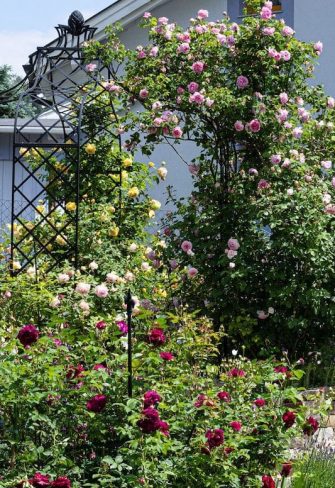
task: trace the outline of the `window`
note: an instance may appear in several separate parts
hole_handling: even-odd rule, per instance
[[[272,0],[273,5],[272,10],[273,12],[277,12],[282,11],[282,1],[280,0]],[[256,14],[256,12],[252,7],[248,6],[247,9],[247,13],[248,15],[252,15]],[[245,9],[245,6],[244,7]]]

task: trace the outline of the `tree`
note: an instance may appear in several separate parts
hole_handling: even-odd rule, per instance
[[[0,65],[0,118],[11,118],[15,117],[16,111],[16,107],[19,96],[23,89],[19,87],[13,92],[5,93],[6,92],[20,83],[21,78],[13,73],[12,68],[8,65]],[[30,103],[24,102],[21,107],[18,115],[23,118],[35,114],[35,109]]]

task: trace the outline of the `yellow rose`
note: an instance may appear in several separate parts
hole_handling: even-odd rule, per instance
[[[50,251],[53,249],[53,248],[52,244],[48,244],[46,247],[47,250]]]
[[[36,208],[36,209],[38,212],[43,213],[45,210],[45,206],[43,205],[38,205]]]
[[[29,152],[27,148],[23,147],[19,149],[19,153],[22,157],[23,155],[28,156],[29,154]]]
[[[159,168],[158,167],[157,172],[158,176],[164,181],[166,178],[168,172],[166,168],[163,166]]]
[[[109,232],[109,235],[112,237],[118,237],[119,233],[119,227],[112,227]]]
[[[128,180],[128,172],[126,171],[122,171],[121,176],[122,180]]]
[[[67,245],[66,244],[66,240],[60,235],[58,235],[55,240],[55,242],[61,246]]]
[[[66,209],[71,212],[74,211],[76,211],[77,206],[75,202],[68,202],[66,205]]]
[[[13,266],[13,270],[17,270],[21,269],[21,265],[19,261],[13,261],[12,268]]]
[[[149,168],[154,168],[155,166],[154,162],[149,162],[148,165]]]
[[[96,145],[91,143],[87,144],[86,143],[85,149],[86,153],[90,155],[94,155],[96,152]]]
[[[150,208],[153,210],[159,210],[161,207],[161,203],[157,200],[152,199],[150,202]]]
[[[116,210],[114,206],[113,205],[109,205],[111,206],[108,206],[107,210],[111,213],[115,213]]]
[[[153,210],[149,210],[148,214],[149,218],[154,218],[155,216],[155,211]]]
[[[27,229],[32,230],[35,226],[33,222],[28,222],[25,224],[26,228],[29,228]]]
[[[133,187],[128,190],[128,195],[130,198],[134,198],[138,197],[139,193],[140,193],[138,188],[137,187]]]
[[[123,166],[126,168],[131,167],[133,163],[132,159],[130,158],[127,158],[123,159]]]

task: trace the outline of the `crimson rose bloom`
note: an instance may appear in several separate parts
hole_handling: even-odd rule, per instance
[[[104,395],[96,395],[88,401],[87,400],[86,406],[88,410],[96,413],[100,413],[105,407],[107,402],[107,397]]]
[[[148,434],[152,433],[158,430],[160,430],[161,426],[161,422],[158,411],[154,408],[150,407],[145,409],[142,412],[142,419],[140,419],[137,423],[138,427],[139,426],[143,433]]]
[[[102,321],[98,321],[96,324],[96,328],[99,330],[102,330],[106,328],[107,326],[106,322]]]
[[[76,366],[70,366],[66,374],[66,378],[70,380],[72,380],[83,376],[84,366],[81,364],[80,364],[75,367]]]
[[[276,488],[275,483],[275,482],[271,476],[269,475],[265,475],[262,477],[262,481],[263,483],[262,488]]]
[[[229,403],[231,401],[231,397],[229,393],[225,391],[221,391],[217,393],[217,397],[222,401]]]
[[[319,427],[319,423],[314,417],[310,416],[306,421],[303,427],[303,431],[305,435],[311,436],[313,434],[317,431]]]
[[[209,448],[210,449],[214,449],[212,448],[218,447],[223,444],[224,440],[224,431],[221,429],[216,429],[212,430],[208,430],[205,435],[207,439],[207,444]]]
[[[29,479],[29,483],[35,488],[42,488],[49,487],[50,485],[49,475],[44,475],[38,472],[37,472],[32,479]]]
[[[150,343],[156,346],[158,346],[163,344],[166,342],[166,338],[162,329],[158,328],[157,328],[150,330],[148,338]]]
[[[237,368],[233,368],[228,372],[228,376],[235,377],[244,377],[246,374],[244,370],[241,370]]]
[[[283,415],[282,417],[283,421],[285,424],[285,426],[287,429],[293,426],[294,423],[296,418],[296,413],[292,411],[286,411]]]
[[[214,402],[208,396],[203,394],[199,394],[196,401],[194,402],[194,406],[197,408],[199,408],[205,405],[206,406],[212,407],[214,406]]]
[[[169,425],[168,423],[164,421],[160,421],[159,425],[159,429],[162,434],[167,437],[169,437]]]
[[[163,360],[167,361],[171,361],[175,358],[173,354],[169,352],[160,352],[160,356]]]
[[[242,424],[240,422],[236,421],[232,421],[230,424],[230,425],[234,431],[239,432],[241,430],[242,426]]]
[[[259,398],[255,400],[254,403],[257,407],[261,407],[265,406],[266,402],[264,399],[260,398]]]
[[[39,337],[39,332],[36,327],[32,324],[28,324],[28,325],[23,326],[20,330],[17,336],[17,337],[21,343],[24,347],[29,347],[29,346],[37,341]]]
[[[54,488],[71,488],[71,484],[70,480],[66,477],[59,477],[54,481],[52,482],[51,487]]]
[[[144,395],[144,408],[148,408],[149,407],[154,406],[160,402],[161,401],[161,397],[157,392],[153,390],[148,390]]]
[[[291,473],[292,469],[292,463],[288,462],[283,464],[282,467],[281,475],[284,477],[289,477]]]

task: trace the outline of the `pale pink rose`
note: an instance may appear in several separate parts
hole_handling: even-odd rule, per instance
[[[271,19],[272,15],[272,9],[265,6],[263,7],[262,8],[260,14],[261,19],[266,20],[267,20]]]
[[[288,118],[289,113],[288,110],[284,109],[280,109],[277,114],[276,116],[277,120],[281,123],[284,123]]]
[[[239,89],[243,89],[247,87],[249,85],[249,81],[248,78],[242,75],[237,78],[236,84]]]
[[[58,275],[57,279],[60,284],[64,284],[67,283],[70,279],[69,275],[65,273],[62,273]]]
[[[187,272],[189,277],[192,278],[193,278],[198,274],[198,270],[195,268],[194,267],[190,267],[188,270],[188,272]]]
[[[75,291],[80,294],[82,295],[86,295],[90,292],[91,286],[91,285],[87,283],[83,283],[81,282],[76,285]]]
[[[236,41],[235,37],[233,35],[229,35],[227,39],[227,43],[229,47],[233,47],[235,45]]]
[[[162,103],[159,101],[157,101],[152,104],[152,108],[154,111],[159,110],[162,108]]]
[[[143,14],[143,18],[146,19],[150,18],[152,15],[150,12],[146,12]]]
[[[93,63],[90,63],[86,65],[86,70],[89,72],[94,72],[96,70],[97,66],[97,65]]]
[[[240,31],[238,30],[240,29],[238,24],[235,22],[231,24],[231,27],[232,31],[236,33]]]
[[[225,45],[227,41],[227,37],[226,36],[222,34],[218,34],[217,37],[218,42],[223,45],[224,43]]]
[[[288,93],[283,92],[279,95],[280,103],[283,105],[287,104],[289,99],[288,95],[286,94]]]
[[[321,165],[323,168],[328,170],[332,168],[332,161],[326,160],[328,161],[323,161],[322,160]]]
[[[292,129],[293,125],[289,122],[286,121],[284,124],[284,127],[287,129]]]
[[[87,302],[83,300],[79,303],[79,307],[85,312],[89,312],[90,308],[89,302],[88,304]]]
[[[332,179],[332,183],[331,181],[333,188],[335,188],[335,177],[333,177]]]
[[[191,242],[186,240],[182,242],[181,247],[182,250],[187,253],[192,250],[193,247]]]
[[[199,84],[195,82],[190,82],[188,86],[188,89],[189,93],[193,94],[194,93],[199,90]]]
[[[249,175],[253,176],[257,176],[258,174],[258,170],[254,168],[250,168],[248,171]]]
[[[318,41],[318,42],[314,44],[314,49],[317,55],[321,55],[323,51],[323,43],[320,41]]]
[[[141,267],[142,271],[144,271],[145,272],[150,270],[151,268],[148,262],[142,262]]]
[[[187,43],[183,43],[179,45],[177,49],[177,53],[187,54],[190,50],[190,45]]]
[[[182,95],[185,91],[186,90],[182,87],[180,85],[177,89],[177,93],[180,95]]]
[[[294,190],[291,188],[290,187],[287,191],[287,195],[290,196],[292,196],[294,194]]]
[[[155,57],[157,56],[159,51],[159,47],[157,46],[153,46],[155,47],[152,47],[150,51],[150,55],[151,57]]]
[[[209,14],[208,10],[202,9],[200,9],[197,14],[198,19],[201,20],[208,18]]]
[[[146,58],[146,52],[143,50],[142,50],[138,52],[137,57],[138,59],[142,59]]]
[[[178,267],[178,263],[176,259],[171,259],[169,262],[170,266],[172,270],[176,269]]]
[[[331,195],[327,193],[325,193],[322,198],[323,203],[326,205],[331,203]]]
[[[283,59],[285,61],[289,61],[291,59],[291,55],[289,51],[285,50],[281,50],[283,51],[280,51],[281,59]]]
[[[4,298],[8,299],[12,297],[12,295],[11,291],[6,290],[8,291],[4,292],[3,297],[4,295]]]
[[[258,319],[263,320],[267,319],[269,316],[269,314],[262,310],[258,311],[257,312]]]
[[[232,259],[237,256],[237,251],[231,249],[227,249],[229,250],[226,250],[226,252],[228,259]]]
[[[265,179],[261,179],[258,184],[258,189],[268,189],[270,187],[270,183],[266,180]]]
[[[210,107],[208,108],[212,107],[214,103],[215,103],[213,99],[210,99],[208,96],[205,101],[207,107]]]
[[[311,175],[306,175],[305,177],[305,181],[309,183],[310,182],[314,179],[313,178]]]
[[[195,103],[199,105],[202,105],[200,104],[204,103],[205,99],[204,95],[199,92],[195,92],[195,93],[190,95],[189,100],[191,103]]]
[[[291,165],[291,160],[289,158],[285,158],[281,166],[281,167],[286,169],[290,167]]]
[[[330,108],[334,108],[335,106],[335,99],[332,97],[328,97],[327,102],[327,107]]]
[[[172,133],[173,137],[177,138],[181,138],[183,134],[183,132],[181,128],[179,127],[175,127],[172,131]]]
[[[237,239],[233,238],[230,238],[228,241],[228,246],[229,250],[237,251],[240,247],[240,245]]]
[[[244,130],[244,123],[243,125],[242,121],[236,121],[234,125],[235,130],[238,132],[240,132]]]
[[[158,19],[158,23],[161,25],[167,25],[169,21],[170,20],[166,17],[161,17]]]
[[[295,32],[291,27],[287,26],[285,26],[282,30],[282,35],[286,37],[293,36],[294,32]]]
[[[280,163],[282,158],[281,159],[281,155],[277,154],[273,154],[272,156],[271,154],[270,160],[272,164],[276,165]]]
[[[299,139],[302,137],[303,131],[301,127],[296,127],[295,129],[294,127],[292,134],[294,138]]]
[[[197,74],[201,74],[203,72],[205,64],[201,61],[197,61],[192,64],[192,70]]]
[[[97,270],[99,266],[98,265],[95,261],[93,261],[89,264],[89,268],[93,271]]]
[[[139,93],[140,97],[143,99],[147,98],[149,94],[148,90],[146,89],[141,89]]]
[[[199,165],[193,164],[189,164],[188,167],[189,172],[194,176],[198,175],[200,169]]]
[[[304,99],[302,97],[298,96],[297,98],[296,96],[296,101],[297,105],[302,106],[304,105]]]
[[[272,36],[275,32],[275,28],[273,27],[264,27],[262,31],[264,35],[268,36]]]
[[[264,2],[264,6],[270,9],[274,8],[273,7],[273,2],[269,0]]]
[[[108,82],[105,86],[106,91],[113,93],[119,93],[121,91],[121,87],[117,85],[109,83]]]
[[[51,300],[50,305],[53,308],[57,308],[61,303],[61,299],[60,301],[59,297],[55,297]]]
[[[108,273],[106,277],[106,281],[109,283],[115,283],[119,281],[120,279],[118,275],[116,273],[112,272],[110,273]]]
[[[124,276],[125,280],[129,282],[133,282],[135,280],[135,276],[132,272],[128,271],[127,271]]]
[[[96,296],[100,298],[105,298],[108,296],[109,292],[109,291],[106,285],[105,284],[101,284],[101,285],[96,286],[95,291]]]
[[[325,208],[325,213],[332,215],[335,215],[335,204],[328,204]]]
[[[253,119],[249,124],[249,125],[251,132],[255,133],[260,131],[261,127],[261,124],[259,120],[257,119]]]

